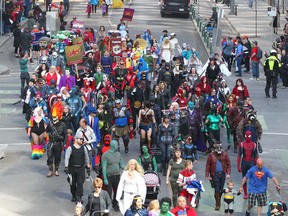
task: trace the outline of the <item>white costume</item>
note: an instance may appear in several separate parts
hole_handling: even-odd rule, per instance
[[[134,196],[139,195],[140,195],[143,201],[143,203],[145,202],[146,194],[146,190],[147,190],[145,182],[144,177],[139,174],[136,170],[133,171],[132,178],[131,177],[128,170],[127,170],[122,173],[119,183],[116,196],[116,200],[118,201],[119,205],[120,212],[121,212],[123,216],[128,208],[129,209],[132,203]],[[123,193],[123,198],[122,196]]]
[[[161,48],[162,52],[161,53],[161,58],[163,59],[168,63],[170,62],[172,57],[171,54],[171,43],[167,43],[167,44],[162,43]]]

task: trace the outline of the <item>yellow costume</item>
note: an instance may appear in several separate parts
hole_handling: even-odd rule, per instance
[[[112,8],[116,9],[123,8],[124,7],[124,3],[120,0],[113,0],[112,4]]]

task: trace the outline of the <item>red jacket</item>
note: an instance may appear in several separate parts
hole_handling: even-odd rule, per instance
[[[197,216],[197,212],[190,206],[186,206],[185,208],[181,208],[178,206],[177,206],[171,210],[171,214],[172,213],[176,216],[178,216],[178,212],[181,211],[186,210],[186,212],[187,216]]]
[[[210,175],[212,178],[215,174],[216,170],[217,156],[216,152],[211,152],[213,153],[210,153],[207,159],[206,166],[206,172],[205,176],[207,179]],[[231,171],[231,165],[229,157],[227,153],[228,152],[223,151],[219,159],[220,159],[224,173],[230,175]]]

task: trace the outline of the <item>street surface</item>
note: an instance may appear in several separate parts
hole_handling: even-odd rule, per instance
[[[11,39],[0,49],[0,63],[9,67],[10,74],[0,76],[0,149],[5,151],[6,158],[0,161],[0,215],[7,216],[23,215],[28,216],[40,215],[71,216],[74,212],[74,203],[70,202],[71,196],[64,172],[63,160],[61,170],[60,177],[45,178],[48,171],[46,164],[46,154],[41,160],[30,160],[31,153],[29,141],[25,132],[25,121],[22,115],[22,104],[11,105],[19,100],[20,90],[19,67],[17,60],[14,56],[13,40]],[[244,74],[244,81],[248,87],[254,105],[264,130],[264,134],[261,143],[264,151],[262,156],[266,164],[278,179],[282,189],[282,199],[287,202],[288,195],[287,191],[288,181],[286,175],[288,170],[287,151],[287,140],[288,136],[286,122],[288,118],[288,102],[287,89],[278,89],[278,99],[274,100],[265,98],[264,89],[265,81],[249,81],[250,75]],[[161,18],[157,0],[137,0],[132,6],[135,10],[133,21],[129,25],[130,36],[134,39],[136,34],[143,33],[148,27],[159,40],[162,30],[166,29],[170,32],[175,32],[181,46],[184,42],[196,48],[200,55],[200,59],[205,62],[208,56],[191,20],[177,17],[179,16]],[[107,30],[115,28],[122,16],[123,9],[112,10],[109,17],[102,17],[100,9],[88,19],[85,13],[87,2],[83,1],[71,2],[70,11],[66,18],[69,23],[73,16],[77,16],[77,20],[86,21],[86,26],[97,28],[101,25],[105,26]],[[204,181],[205,190],[200,201],[200,205],[197,211],[199,216],[223,215],[223,206],[220,211],[215,213],[213,193],[208,181],[204,179],[205,171],[206,155],[200,153],[199,163],[194,166],[197,178]],[[125,162],[132,158],[137,158],[139,154],[139,139],[134,139],[130,141],[129,155],[123,152],[124,147],[121,143],[121,150]],[[232,172],[231,177],[235,182],[235,189],[238,190],[242,177],[238,172],[236,166],[236,155],[230,149],[229,153],[232,165]],[[235,199],[235,216],[244,215],[247,204],[241,195]],[[268,192],[268,200],[279,201],[274,185],[270,181]],[[165,185],[165,178],[161,177],[162,183],[161,192],[158,197],[171,196],[170,188]],[[84,198],[86,203],[88,194],[91,190],[92,186],[91,182],[85,182]],[[233,75],[227,79],[230,89],[235,85],[235,76]],[[222,141],[225,149],[226,145],[225,127],[222,131]],[[37,64],[29,64],[30,72],[34,70]],[[112,216],[121,214],[112,212]],[[263,215],[268,210],[264,208]]]

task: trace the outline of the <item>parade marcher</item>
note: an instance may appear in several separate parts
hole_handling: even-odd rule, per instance
[[[145,202],[146,194],[146,190],[147,190],[145,182],[143,175],[143,170],[142,168],[135,159],[130,159],[127,164],[124,171],[121,176],[117,191],[116,200],[118,201],[120,210],[123,215],[129,207],[133,200],[135,195],[140,195],[140,198],[142,198],[142,202]]]
[[[151,109],[151,106],[149,101],[144,101],[143,107],[139,112],[138,124],[140,131],[141,136],[140,141],[140,149],[142,152],[142,145],[147,144],[149,150],[151,148],[152,136],[152,126],[156,124],[156,122],[153,109]],[[156,129],[157,131],[157,128],[153,128]]]
[[[169,162],[168,165],[166,181],[167,186],[169,184],[170,184],[172,191],[173,206],[176,207],[177,203],[177,199],[179,195],[180,191],[180,189],[177,182],[176,183],[179,174],[184,168],[184,161],[182,158],[182,153],[181,148],[174,148],[173,150],[172,157]]]
[[[153,171],[157,172],[157,165],[155,156],[149,153],[149,148],[145,145],[143,145],[141,150],[143,153],[138,157],[138,161],[139,165],[143,167],[144,172],[147,171]]]
[[[61,155],[62,147],[66,144],[67,136],[67,129],[65,123],[64,123],[60,121],[59,120],[58,116],[53,116],[53,113],[52,115],[52,120],[53,124],[48,124],[46,130],[49,136],[49,143],[47,149],[47,164],[49,168],[49,173],[48,171],[47,177],[49,177],[53,176],[53,161],[55,165],[55,176],[59,176],[59,167],[61,159]]]
[[[236,83],[232,91],[232,94],[235,95],[236,100],[241,100],[243,101],[244,96],[249,96],[249,94],[247,86],[246,86],[241,78],[240,78],[236,80]]]
[[[140,81],[137,81],[135,84],[134,88],[132,88],[128,91],[127,98],[130,100],[130,104],[132,112],[133,124],[133,131],[135,132],[134,137],[136,133],[136,131],[135,133],[136,127],[136,118],[139,117],[139,112],[141,108],[143,102],[146,100],[144,96],[144,91],[141,87],[141,85]]]
[[[122,99],[124,96],[124,92],[122,88],[123,84],[125,78],[128,73],[127,68],[126,70],[124,60],[120,60],[119,64],[116,67],[116,74],[112,77],[113,79],[113,84],[116,91],[115,93],[115,97],[118,99]]]
[[[192,67],[189,72],[186,78],[187,81],[191,91],[193,92],[188,92],[192,94],[193,94],[195,90],[197,83],[199,83],[200,79],[199,75],[198,75],[195,67]]]
[[[232,54],[234,46],[232,41],[232,37],[230,36],[228,36],[228,40],[225,42],[224,43],[222,47],[223,54],[223,58],[224,58],[228,65],[228,69],[231,73],[232,56]]]
[[[27,122],[29,121],[31,114],[31,110],[29,104],[30,100],[34,97],[36,92],[35,91],[35,81],[34,79],[30,79],[28,84],[29,85],[25,87],[23,93],[21,95],[21,99],[23,102],[23,112],[21,113],[25,114],[25,118]]]
[[[178,183],[178,184],[181,189],[182,186],[182,189],[179,194],[179,195],[184,197],[188,199],[187,200],[191,205],[191,206],[195,208],[197,203],[196,197],[198,192],[198,189],[196,188],[189,188],[189,191],[188,189],[188,185],[190,180],[191,182],[196,180],[196,174],[193,170],[193,162],[190,160],[186,160],[184,169],[180,172],[177,180],[176,183]]]
[[[37,107],[41,107],[43,111],[43,112],[47,117],[48,113],[48,110],[47,105],[45,101],[42,97],[42,96],[41,92],[38,91],[35,95],[35,97],[34,97],[30,100],[29,105],[32,111]]]
[[[72,197],[71,201],[74,202],[82,203],[83,190],[83,186],[85,179],[85,167],[90,170],[90,164],[88,152],[86,148],[84,148],[83,142],[84,140],[83,135],[81,132],[77,132],[74,137],[74,144],[67,148],[65,156],[65,170],[64,170],[66,174],[70,174],[72,177],[72,181],[71,183],[71,178],[69,178],[70,182],[70,191],[72,195]]]
[[[141,76],[141,78],[139,82],[140,82],[140,86],[143,91],[144,96],[145,100],[149,100],[149,96],[151,91],[151,82],[149,81],[146,73],[142,73]]]
[[[80,90],[80,92],[82,95],[85,101],[86,106],[85,106],[83,111],[84,111],[83,115],[87,115],[88,114],[88,110],[89,108],[94,106],[94,92],[92,88],[91,89],[90,81],[86,80],[83,81],[84,85]]]
[[[93,179],[93,183],[94,191],[88,195],[88,201],[86,205],[82,214],[83,215],[85,215],[87,211],[88,213],[89,211],[89,216],[101,216],[102,214],[102,212],[104,212],[104,216],[107,216],[107,212],[108,214],[110,212],[112,208],[111,199],[107,191],[106,191],[102,189],[103,183],[102,179],[98,178]],[[93,215],[93,212],[97,212],[95,213]]]
[[[223,151],[222,145],[220,142],[216,142],[216,144],[214,144],[215,151],[211,152],[208,157],[207,159],[206,166],[206,179],[210,180],[211,185],[214,190],[214,197],[216,202],[215,209],[216,211],[220,210],[221,200],[221,192],[224,187],[225,180],[225,176],[228,180],[230,178],[231,168],[230,160],[228,155],[227,152]]]
[[[81,113],[80,113],[82,109],[83,105],[82,99],[78,96],[77,89],[74,87],[73,87],[70,92],[70,97],[66,100],[67,106],[68,104],[70,108],[70,112],[72,116],[72,123],[75,131],[76,130],[77,130],[79,126],[79,121]]]
[[[32,59],[32,56],[31,52],[29,57],[28,54],[29,53],[21,52],[20,55],[20,59],[17,61],[19,61],[20,69],[21,89],[20,95],[23,94],[25,85],[25,82],[27,87],[29,83],[30,76],[28,72],[28,60]]]
[[[124,170],[125,166],[122,159],[120,152],[118,150],[119,146],[117,141],[113,139],[110,143],[110,149],[103,154],[101,158],[102,169],[104,181],[104,184],[108,186],[107,188],[107,192],[108,192],[112,200],[112,204],[115,211],[119,211],[119,207],[118,202],[116,199],[117,190],[120,179],[121,169]],[[113,198],[112,195],[112,190],[113,192]]]
[[[197,87],[201,89],[201,93],[202,95],[206,95],[210,94],[211,90],[211,88],[210,84],[209,84],[206,76],[202,76],[204,77],[201,77],[200,82],[196,85],[196,89]]]
[[[174,207],[171,211],[171,213],[175,215],[176,216],[186,215],[193,216],[197,216],[197,213],[196,212],[191,206],[187,205],[186,198],[182,196],[179,196],[177,200],[177,206]]]
[[[161,149],[162,153],[162,168],[163,176],[166,176],[167,168],[167,164],[169,161],[171,154],[171,149],[174,143],[175,139],[175,128],[173,124],[169,122],[169,117],[165,115],[163,118],[163,123],[158,126],[158,129],[157,142]]]
[[[216,62],[216,60],[213,56],[213,58],[210,58],[209,61],[206,71],[205,75],[207,78],[207,80],[210,86],[212,86],[213,82],[217,77],[220,72],[220,69]]]
[[[75,77],[71,75],[69,70],[65,70],[65,75],[61,76],[58,87],[59,91],[60,89],[61,91],[62,87],[66,87],[66,90],[69,91],[70,91],[72,87],[76,85]]]
[[[238,153],[237,162],[238,171],[241,172],[242,172],[242,176],[245,177],[249,169],[255,165],[258,158],[257,145],[252,141],[251,140],[252,135],[251,131],[246,131],[245,134],[245,141],[241,142],[239,145],[239,149]],[[246,182],[243,186],[244,194],[243,198],[246,199],[248,199],[247,185],[246,186]]]
[[[256,164],[256,165],[249,169],[249,170],[246,175],[242,180],[240,188],[240,190],[238,191],[242,192],[244,184],[249,180],[248,183],[248,191],[249,195],[248,200],[248,208],[246,211],[246,216],[250,216],[250,212],[252,208],[252,207],[256,205],[256,199],[258,203],[257,214],[259,216],[260,216],[262,212],[262,207],[267,205],[267,190],[268,178],[272,179],[272,180],[276,186],[276,190],[280,193],[281,188],[277,179],[276,179],[268,168],[264,166],[264,161],[260,158],[258,158]]]
[[[188,136],[185,137],[186,140],[182,143],[181,147],[183,154],[183,159],[187,160],[191,160],[192,162],[196,164],[198,160],[197,146],[192,142],[192,137],[188,135]]]
[[[84,117],[87,121],[89,126],[90,126],[91,129],[93,129],[96,139],[96,143],[95,141],[97,147],[101,146],[100,145],[101,140],[101,136],[99,126],[99,120],[97,116],[96,118],[97,110],[95,107],[89,107],[88,110],[88,115]]]
[[[245,140],[245,133],[246,131],[250,131],[252,133],[251,138],[251,139],[257,146],[257,151],[258,149],[259,153],[262,153],[262,148],[259,142],[261,139],[262,134],[263,132],[262,127],[256,116],[255,112],[253,111],[248,111],[245,116],[238,125],[236,129],[237,141],[239,143],[240,143]]]
[[[239,195],[238,196],[242,193],[236,191],[234,188],[234,182],[231,180],[230,179],[227,183],[227,187],[223,189],[224,199],[224,216],[228,216],[228,213],[232,216],[234,212],[234,201],[235,195]]]
[[[243,58],[243,44],[241,40],[242,39],[237,39],[236,44],[235,61],[236,59],[236,73],[238,73],[237,76],[242,77],[242,71],[241,66]]]
[[[153,200],[149,203],[148,212],[149,210],[148,215],[151,216],[159,216],[160,208],[160,204],[158,200],[156,199],[154,200]]]
[[[277,83],[278,75],[282,66],[281,62],[280,61],[277,57],[277,53],[276,50],[272,50],[270,51],[270,55],[265,61],[264,66],[264,70],[266,78],[266,84],[265,88],[266,98],[269,98],[270,96],[270,92],[269,94],[271,84],[272,82],[272,98],[275,99],[277,98]]]
[[[172,213],[169,211],[172,205],[171,199],[168,197],[163,197],[160,201],[160,211],[159,216],[172,216]],[[176,207],[176,204],[175,205]]]
[[[162,110],[164,110],[168,108],[168,105],[170,101],[170,97],[169,96],[170,94],[168,89],[167,88],[167,84],[163,81],[162,80],[159,84],[159,92],[157,96],[160,96],[156,98],[159,98],[160,102],[161,111]],[[157,89],[155,86],[155,90]]]
[[[165,67],[164,68],[160,70],[158,77],[157,84],[160,84],[161,81],[165,82],[167,86],[167,88],[169,92],[169,98],[173,98],[172,97],[174,94],[174,74],[170,65],[170,63],[165,63]]]
[[[160,52],[161,59],[165,60],[166,63],[169,63],[173,57],[172,56],[172,52],[173,52],[171,43],[168,37],[168,36],[164,38],[162,43],[161,46],[161,54]]]
[[[125,216],[148,216],[148,210],[144,207],[143,202],[143,200],[140,195],[135,195],[137,196],[134,196],[132,203],[129,209],[128,208],[124,215]]]
[[[124,145],[125,149],[125,153],[128,153],[129,151],[129,146],[128,148],[129,142],[129,138],[130,130],[132,130],[132,126],[131,115],[129,111],[127,106],[123,106],[122,107],[121,102],[118,98],[116,101],[115,99],[115,106],[113,109],[113,119],[114,125],[112,126],[112,130],[114,137],[115,140],[119,141],[120,137],[122,138]]]
[[[97,117],[99,121],[100,136],[100,141],[102,141],[104,136],[109,132],[111,126],[111,122],[109,120],[110,117],[108,116],[110,115],[105,108],[105,103],[108,100],[105,99],[100,101],[98,101],[98,105],[97,109],[96,116]]]

